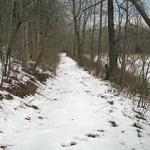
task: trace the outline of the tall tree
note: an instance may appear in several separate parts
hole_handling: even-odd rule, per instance
[[[21,11],[20,13],[21,8],[21,4],[19,0],[15,0],[14,2],[13,0],[12,7],[11,19],[10,24],[10,30],[8,42],[6,50],[6,60],[4,72],[4,76],[6,76],[7,72],[8,70],[9,72],[9,66],[8,64],[9,62],[12,49],[12,46],[14,42],[14,40],[18,30],[19,30],[20,27],[22,22],[21,17]]]
[[[117,68],[117,52],[115,46],[115,37],[114,22],[114,7],[113,0],[108,0],[108,24],[109,40],[109,75],[111,75],[112,75]],[[107,76],[109,77],[111,76]]]
[[[76,36],[77,51],[79,63],[80,66],[83,66],[83,59],[82,61],[84,46],[85,37],[86,29],[86,25],[88,20],[88,16],[89,14],[86,10],[84,13],[83,9],[87,7],[88,1],[83,0],[85,1],[80,0],[76,1],[77,0],[69,0],[69,1],[71,8],[72,15],[73,19],[74,28],[75,38]]]
[[[97,56],[98,54],[97,63],[97,70],[96,68],[97,72],[97,75],[99,75],[99,70],[100,72],[99,68],[100,70],[99,64],[100,66],[100,53],[102,49],[102,25],[103,17],[102,19],[103,15],[103,0],[100,4],[100,16],[99,29],[99,38],[98,47]]]
[[[96,7],[97,5],[94,6],[93,15],[93,24],[92,33],[92,37],[91,41],[92,39],[91,44],[91,64],[93,68],[94,58],[94,38],[95,34],[96,22]],[[96,4],[96,0],[94,1]]]

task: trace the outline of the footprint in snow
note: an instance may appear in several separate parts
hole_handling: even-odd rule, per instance
[[[102,133],[106,131],[102,129],[98,129],[97,131]]]
[[[101,95],[102,94],[97,94],[97,97],[100,97]]]
[[[85,92],[88,93],[92,93],[90,91],[86,90]]]
[[[101,98],[108,98],[106,96],[102,95],[101,94]]]
[[[111,109],[110,108],[109,113],[113,113],[113,110]]]
[[[110,123],[112,127],[117,127],[118,126],[115,121],[109,121],[109,123]]]
[[[114,105],[114,101],[108,101],[106,102],[110,104],[110,105]]]
[[[88,137],[91,138],[99,138],[100,135],[97,133],[89,133],[85,135]]]
[[[23,118],[29,121],[31,121],[31,117],[28,116],[25,118]]]
[[[126,146],[126,143],[123,142],[119,143],[123,146]]]
[[[75,141],[69,141],[62,143],[61,146],[64,147],[68,147],[77,145],[77,142]]]

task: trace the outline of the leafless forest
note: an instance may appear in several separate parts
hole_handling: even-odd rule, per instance
[[[109,112],[112,115],[118,106],[121,111],[115,117],[121,119],[124,123],[123,117],[127,117],[129,122],[135,120],[132,126],[136,127],[137,138],[141,138],[147,130],[143,131],[142,125],[144,126],[149,125],[146,115],[150,108],[150,4],[149,0],[0,0],[0,122],[0,148],[5,150],[11,145],[1,143],[1,140],[6,141],[4,135],[10,139],[10,134],[2,130],[1,126],[9,124],[9,119],[3,117],[7,114],[9,117],[11,111],[14,116],[21,117],[14,114],[21,109],[30,109],[39,110],[38,114],[46,112],[49,116],[38,116],[37,125],[39,120],[43,120],[47,117],[50,123],[52,117],[56,114],[56,118],[52,121],[57,121],[57,116],[62,122],[65,121],[63,127],[69,127],[64,131],[73,130],[66,123],[68,118],[61,118],[59,114],[65,114],[70,117],[72,122],[78,120],[75,125],[81,122],[81,129],[85,124],[88,119],[92,122],[100,123],[93,116],[101,115],[101,109],[105,108],[104,102],[112,106],[118,104],[113,110],[111,106]],[[78,140],[83,141],[90,140],[86,138],[98,138],[100,134],[89,134],[84,137],[77,137],[75,141],[69,143],[60,145],[63,147],[78,145]],[[37,115],[35,111],[31,113],[27,112],[22,115],[29,114],[22,120],[32,122],[33,114]],[[53,103],[46,103],[46,100],[56,101],[60,98],[64,100],[57,105]],[[124,111],[124,109],[130,110],[126,105],[132,108],[133,118]],[[119,126],[116,122],[109,119],[107,122],[113,127]],[[45,121],[46,127],[53,128],[54,123],[50,126]],[[101,103],[102,108],[98,110],[99,98]],[[92,113],[92,117],[87,118],[83,115],[87,113],[90,117]],[[78,109],[81,114],[81,119],[77,114]],[[105,117],[103,119],[108,117],[107,113],[103,112]],[[102,133],[106,131],[98,129],[97,131]],[[14,135],[19,132],[14,128]],[[150,133],[146,133],[144,137],[150,136]],[[144,141],[147,145],[149,137]],[[130,98],[130,104],[125,103]],[[83,107],[83,101],[88,108]],[[54,112],[49,112],[49,106]],[[131,147],[128,149],[136,150],[136,148]],[[20,104],[17,107],[18,101],[18,96]],[[62,105],[65,109],[61,112]],[[73,103],[70,102],[69,99],[73,99]],[[120,102],[120,99],[124,99],[124,102]],[[106,93],[103,88],[108,89]],[[69,97],[69,93],[74,94]],[[4,110],[9,110],[8,114]],[[126,133],[121,130],[121,134]],[[140,150],[149,150],[145,149],[140,148]],[[21,123],[17,122],[19,127]],[[31,140],[27,146],[30,146]],[[119,98],[119,102],[115,99]],[[56,106],[56,110],[52,105]],[[95,110],[94,114],[91,110]],[[97,84],[101,85],[98,88]],[[28,127],[24,126],[25,130]],[[123,146],[128,145],[123,143]],[[39,97],[41,101],[37,100]],[[82,108],[79,107],[80,103]],[[13,149],[20,150],[19,148]],[[141,125],[145,121],[146,123]]]
[[[46,70],[47,69],[54,72],[59,60],[59,52],[67,52],[72,57],[78,61],[80,66],[82,66],[89,70],[94,74],[98,76],[101,76],[112,81],[119,85],[119,90],[126,89],[133,94],[139,93],[142,98],[140,99],[146,99],[149,94],[149,72],[150,60],[149,56],[150,50],[150,39],[149,37],[150,33],[149,29],[150,25],[148,1],[144,0],[83,0],[13,0],[0,0],[0,35],[1,61],[2,65],[1,70],[1,87],[3,87],[3,82],[8,80],[14,62],[22,64],[24,70],[33,74],[36,72],[36,68],[39,66]]]

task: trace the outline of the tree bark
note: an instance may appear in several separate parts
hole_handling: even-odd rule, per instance
[[[91,65],[93,68],[94,58],[94,37],[95,33],[96,19],[96,6],[94,6],[94,12],[93,16],[94,14],[93,19],[93,24],[92,33],[92,37],[91,50]],[[95,2],[96,4],[96,0],[95,0]]]
[[[117,68],[117,53],[115,47],[115,37],[114,22],[114,9],[113,0],[108,0],[108,24],[109,40],[109,72],[111,76]]]
[[[99,64],[100,66],[100,54],[102,47],[102,25],[103,17],[102,19],[103,13],[103,2],[101,2],[100,7],[100,19],[99,32],[99,41],[98,46],[98,50],[97,54],[98,53],[97,63],[97,67],[96,71],[97,69],[96,74],[99,75],[100,69]]]
[[[29,51],[29,47],[28,34],[28,27],[29,29],[28,25],[28,21],[26,21],[25,26],[25,52],[26,50],[25,55],[25,66],[27,69],[28,65]],[[28,12],[26,12],[26,16],[28,17]]]
[[[72,10],[73,14],[74,28],[75,32],[77,41],[77,47],[78,45],[77,50],[78,54],[79,64],[81,66],[83,66],[82,57],[82,48],[83,48],[81,39],[80,26],[80,18],[78,18],[78,14],[77,10],[76,9],[76,5],[75,0],[72,0],[73,9],[72,7],[73,11]],[[79,6],[78,10],[79,9],[78,11],[80,11],[80,6]],[[82,4],[78,4],[80,5]]]

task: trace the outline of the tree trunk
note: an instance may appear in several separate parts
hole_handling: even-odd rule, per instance
[[[19,16],[20,15],[19,8],[20,5],[18,1],[17,0],[13,2],[13,6],[11,18],[10,29],[9,37],[7,46],[6,51],[6,61],[4,71],[4,76],[6,76],[8,68],[9,59],[11,54],[12,48],[12,46],[14,42],[15,37],[19,28],[21,24]]]
[[[107,77],[110,77],[114,72],[117,68],[117,53],[115,47],[115,37],[114,22],[114,11],[113,0],[108,0],[108,24],[109,40],[109,76]]]
[[[28,39],[28,21],[26,21],[25,26],[25,68],[29,67],[28,66],[29,50],[29,46]],[[26,11],[26,17],[28,17],[28,13]]]
[[[103,10],[103,2],[101,2],[100,7],[100,19],[99,32],[99,38],[98,49],[98,53],[97,51],[98,55],[97,62],[97,66],[96,71],[97,69],[96,74],[99,75],[100,69],[99,64],[100,66],[100,54],[102,47],[102,24],[103,18],[102,20]]]
[[[33,68],[33,71],[35,71],[41,60],[44,53],[45,48],[42,48],[41,52],[40,52],[37,60]]]
[[[76,40],[75,27],[74,30],[73,34],[74,38],[73,51],[73,57],[76,57]]]
[[[76,18],[78,17],[76,13],[77,13],[76,10],[76,5],[75,0],[72,1],[73,5],[73,14],[74,28],[76,36],[77,42],[77,47],[78,45],[77,50],[79,62],[79,65],[82,66],[83,66],[82,57],[82,47],[83,49],[82,44],[81,38],[80,27],[80,18]]]
[[[40,9],[39,11],[40,3],[40,2],[41,1],[37,0],[36,4],[37,2],[37,24],[36,37],[36,49],[39,54],[40,48],[40,11],[39,13]]]
[[[96,18],[96,6],[94,6],[94,14],[92,15],[94,15],[93,19],[93,23],[92,34],[92,38],[91,41],[92,39],[91,43],[92,41],[91,46],[91,65],[93,68],[94,58],[94,36],[95,32]],[[96,2],[96,0],[95,0],[95,4]]]

